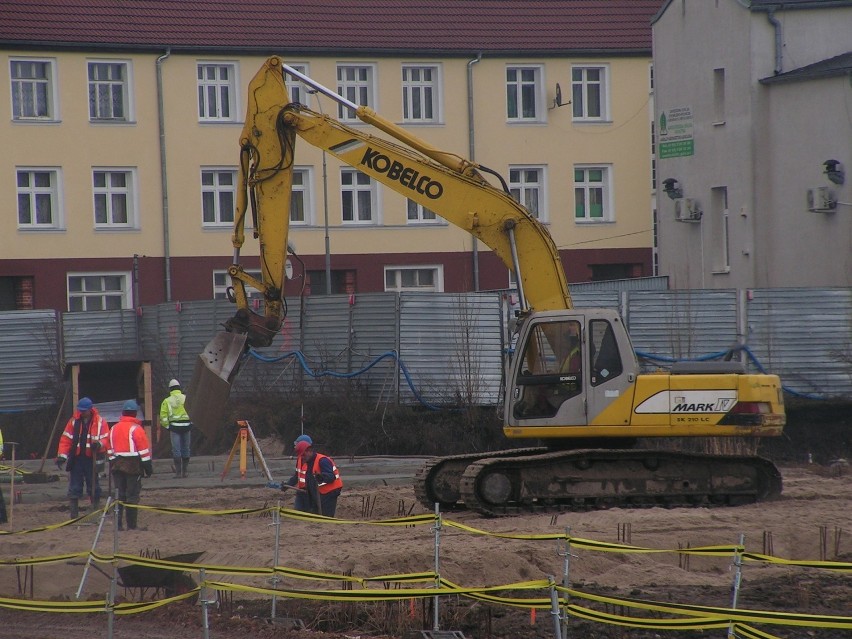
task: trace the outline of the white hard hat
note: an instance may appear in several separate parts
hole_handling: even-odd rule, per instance
[[[181,386],[180,382],[176,379],[171,379],[168,385],[170,389]]]

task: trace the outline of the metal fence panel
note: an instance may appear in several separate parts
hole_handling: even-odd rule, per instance
[[[59,373],[58,327],[59,321],[56,313],[51,310],[39,311],[12,311],[0,313],[0,398],[0,411],[16,412],[51,402],[54,398],[47,398],[39,391],[46,386],[45,381],[53,378]]]
[[[750,292],[751,299],[746,304],[748,314],[747,343],[757,359],[766,369],[780,376],[785,390],[807,396],[852,398],[852,288],[822,289],[800,288],[796,289],[756,289]]]
[[[256,392],[315,392],[332,384],[331,377],[310,378],[290,352],[303,351],[310,368],[353,375],[350,387],[374,399],[416,402],[421,394],[428,403],[447,403],[467,394],[475,403],[496,404],[502,379],[502,354],[512,316],[512,291],[473,294],[387,293],[306,297],[303,315],[299,299],[288,299],[289,316],[270,347],[255,351],[268,361],[248,357],[232,390],[236,398]],[[695,359],[719,353],[742,342],[753,356],[748,369],[779,373],[787,391],[820,398],[852,397],[852,288],[665,291],[585,288],[572,290],[575,307],[606,307],[621,310],[636,350],[659,359],[644,359],[646,370],[668,365],[667,358]],[[164,392],[169,378],[190,380],[198,354],[234,311],[234,305],[221,299],[142,307],[140,315],[131,310],[64,314],[60,323],[54,311],[10,311],[0,313],[0,410],[23,410],[53,402],[53,398],[34,397],[31,392],[63,363],[147,360],[153,363],[154,393]],[[361,376],[354,374],[384,354],[396,351],[410,373],[414,391],[389,355]]]
[[[630,291],[626,321],[634,348],[637,352],[651,355],[654,359],[643,360],[643,365],[645,369],[668,368],[669,360],[687,360],[725,351],[737,345],[737,290],[704,290],[694,291],[684,290],[659,292],[653,291]]]
[[[68,312],[62,314],[62,336],[64,347],[64,361],[70,363],[83,363],[105,361],[132,361],[141,359],[137,313],[133,309],[112,311]]]
[[[430,404],[457,404],[492,405],[497,403],[502,381],[502,349],[501,294],[451,294],[403,293],[400,298],[400,346],[401,358],[411,376],[414,388],[410,388],[406,379],[400,379],[400,393],[403,400],[409,402],[417,399],[416,394]]]

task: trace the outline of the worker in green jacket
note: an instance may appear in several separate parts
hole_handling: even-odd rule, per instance
[[[190,458],[190,451],[192,422],[185,408],[186,396],[182,391],[180,383],[176,378],[169,381],[169,395],[161,402],[160,415],[160,425],[170,432],[175,478],[187,477]]]

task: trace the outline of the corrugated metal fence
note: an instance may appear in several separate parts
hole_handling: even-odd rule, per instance
[[[240,396],[254,392],[311,392],[330,389],[360,393],[375,400],[442,404],[456,400],[487,405],[498,403],[513,297],[507,291],[475,294],[381,293],[352,296],[321,296],[289,300],[286,324],[271,346],[260,350],[244,365],[233,391]],[[620,310],[645,369],[666,368],[672,360],[716,357],[734,347],[741,347],[750,371],[763,370],[780,375],[787,391],[820,399],[852,398],[852,289],[777,289],[684,291],[617,289],[572,286],[575,307],[606,307]],[[235,309],[229,302],[214,300],[145,306],[139,310],[56,314],[50,311],[0,312],[0,411],[26,410],[49,400],[38,390],[57,375],[61,363],[151,360],[158,388],[173,376],[189,382],[198,353]]]

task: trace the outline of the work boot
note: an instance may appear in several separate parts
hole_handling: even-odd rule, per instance
[[[127,526],[128,530],[132,530],[137,528],[138,509],[134,508],[128,508],[126,511]]]
[[[188,476],[188,470],[189,458],[182,458],[182,477],[185,478]]]
[[[69,501],[69,519],[76,519],[79,515],[79,501],[75,498],[71,498]]]
[[[182,469],[182,458],[173,458],[174,478],[179,478],[183,476]]]
[[[124,529],[122,520],[124,513],[124,507],[120,503],[117,507],[117,528],[120,532]]]

